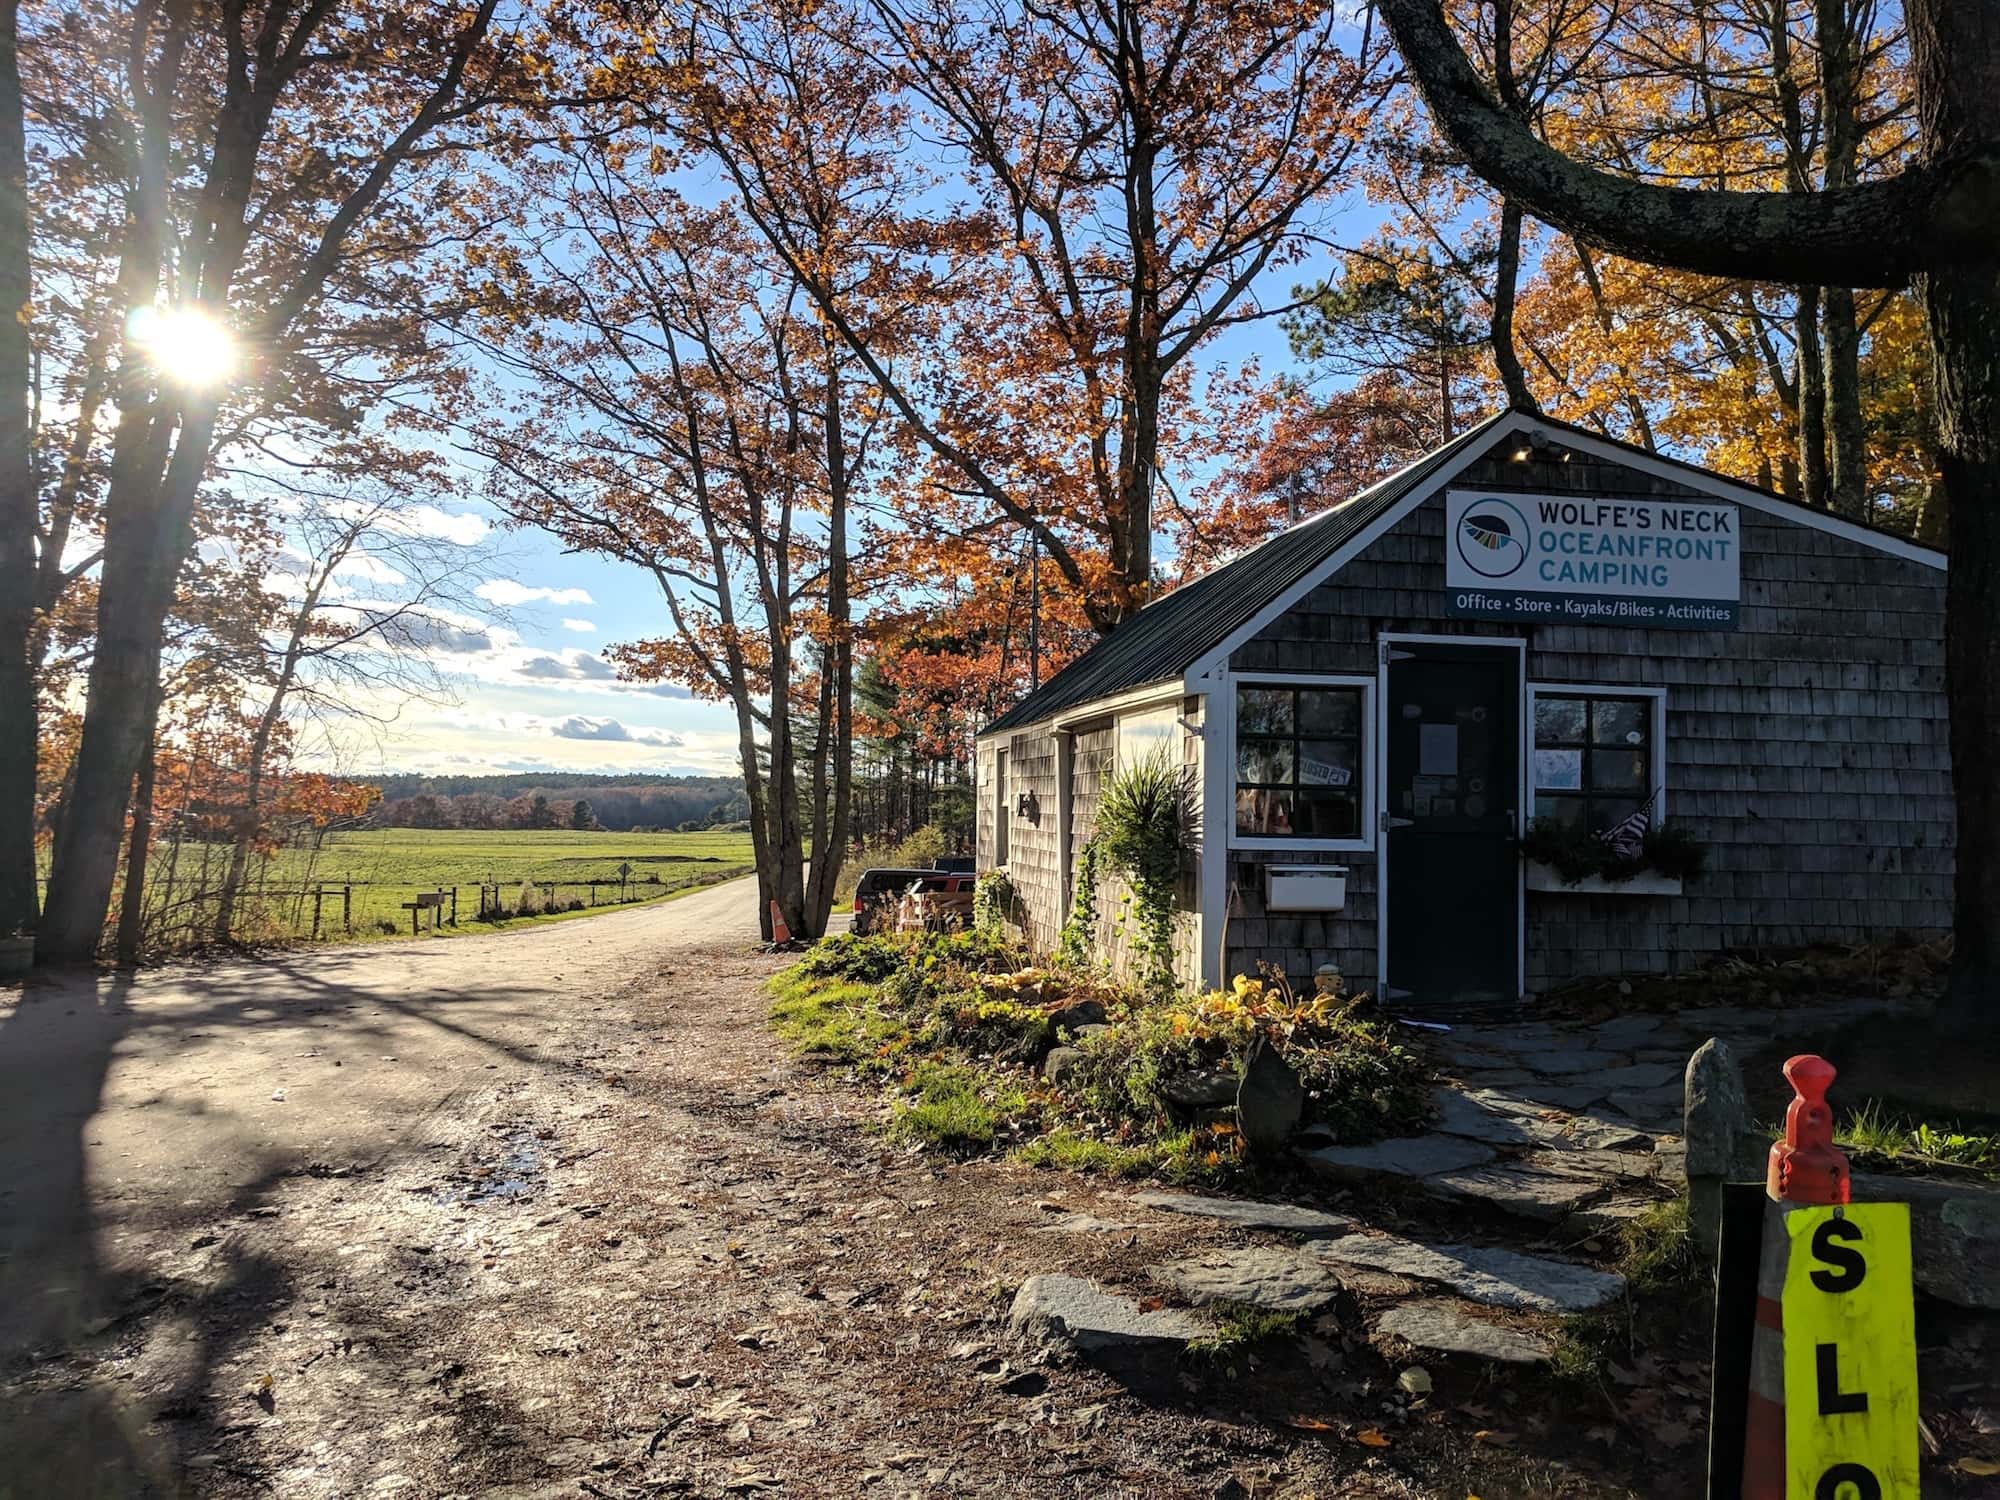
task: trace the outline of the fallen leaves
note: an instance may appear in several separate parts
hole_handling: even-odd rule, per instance
[[[2000,1461],[1968,1456],[1956,1460],[1953,1466],[1958,1471],[1969,1475],[1981,1477],[2000,1476]]]
[[[1387,1448],[1392,1446],[1392,1440],[1378,1428],[1364,1428],[1354,1434],[1355,1441],[1372,1448]]]

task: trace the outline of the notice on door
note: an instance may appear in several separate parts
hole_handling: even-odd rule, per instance
[[[1909,1205],[1880,1203],[1794,1209],[1783,1218],[1790,1243],[1783,1297],[1786,1495],[1828,1500],[1851,1495],[1860,1500],[1918,1500],[1918,1402]]]
[[[1736,626],[1740,595],[1739,511],[1732,505],[1703,502],[1506,494],[1454,489],[1446,491],[1446,614],[1459,617],[1567,624],[1732,631]]]

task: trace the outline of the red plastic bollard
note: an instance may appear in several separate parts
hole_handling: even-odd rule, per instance
[[[1772,1145],[1767,1168],[1767,1196],[1777,1201],[1818,1206],[1846,1204],[1850,1197],[1849,1164],[1844,1154],[1833,1144],[1833,1116],[1824,1096],[1837,1075],[1832,1064],[1815,1054],[1792,1056],[1782,1067],[1796,1094],[1787,1109],[1784,1139]]]
[[[1832,1064],[1817,1055],[1803,1054],[1788,1059],[1782,1070],[1796,1093],[1786,1112],[1784,1138],[1772,1146],[1767,1163],[1767,1204],[1759,1278],[1746,1431],[1742,1493],[1746,1500],[1786,1500],[1782,1297],[1789,1256],[1789,1238],[1783,1221],[1787,1206],[1825,1206],[1846,1204],[1850,1195],[1849,1163],[1832,1141],[1833,1117],[1825,1096],[1837,1073]]]
[[[770,908],[771,940],[774,944],[785,944],[791,940],[791,935],[777,899],[773,898],[769,903]]]

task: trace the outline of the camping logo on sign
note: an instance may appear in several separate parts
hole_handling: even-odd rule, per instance
[[[1504,496],[1465,490],[1446,491],[1446,614],[1457,617],[1643,628],[1734,629],[1740,595],[1738,514],[1734,506],[1706,501],[1518,494]]]
[[[1528,560],[1527,541],[1529,530],[1527,520],[1513,504],[1495,497],[1487,497],[1469,508],[1453,529],[1459,555],[1466,566],[1483,578],[1498,580],[1509,577],[1520,570]]]

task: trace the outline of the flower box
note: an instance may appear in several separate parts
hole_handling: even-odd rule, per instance
[[[1683,890],[1683,881],[1677,876],[1670,876],[1651,870],[1642,870],[1628,880],[1613,882],[1598,876],[1588,876],[1574,884],[1568,884],[1553,866],[1528,860],[1525,864],[1525,885],[1529,891],[1575,894],[1646,896],[1679,896]]]

